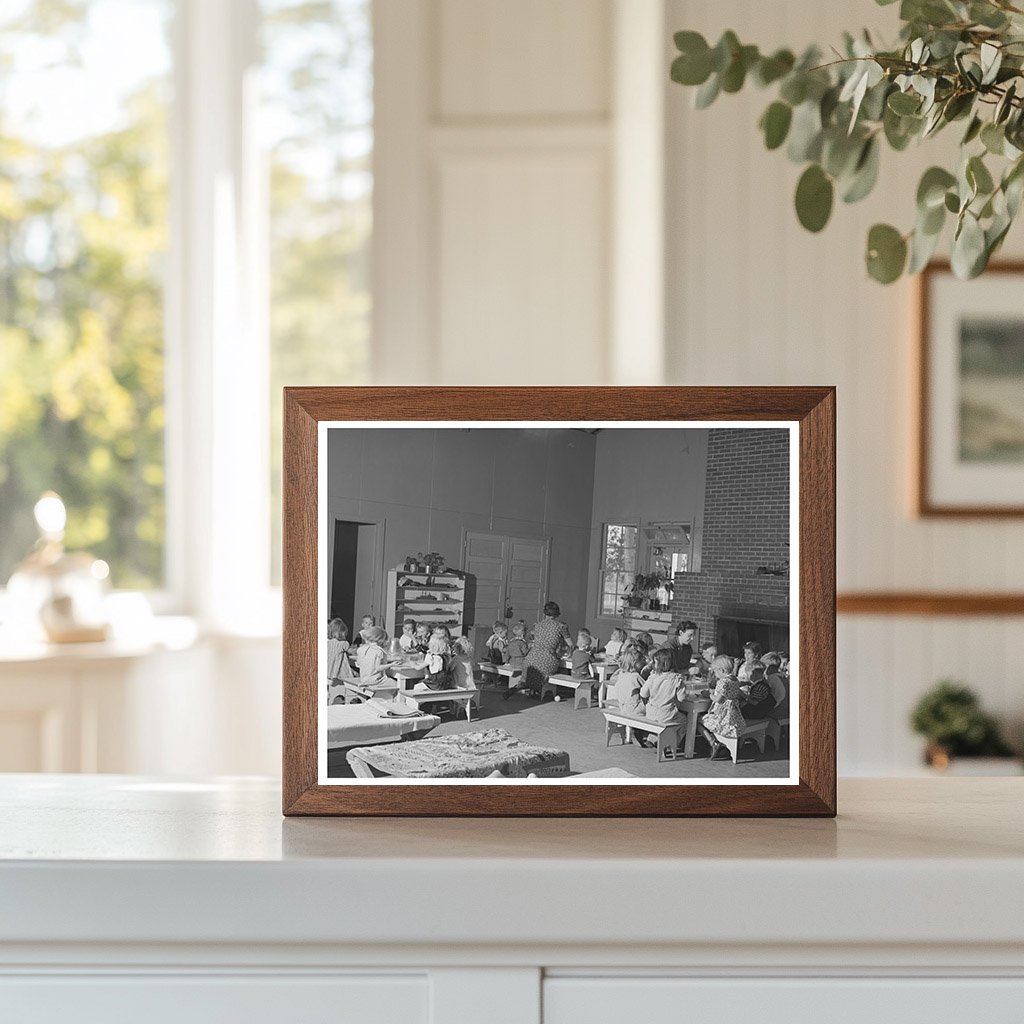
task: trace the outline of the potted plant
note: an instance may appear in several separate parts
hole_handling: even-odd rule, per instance
[[[969,688],[951,680],[943,680],[921,697],[910,717],[910,723],[914,731],[926,738],[925,761],[933,768],[943,771],[949,769],[955,758],[1012,758],[1014,753],[1002,736],[998,725],[993,718],[982,710],[976,694]],[[1004,763],[1002,773],[1009,774],[1008,766]]]

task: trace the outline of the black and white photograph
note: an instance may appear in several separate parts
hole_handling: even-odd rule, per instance
[[[478,781],[717,784],[795,784],[797,762],[796,425],[786,423],[460,424],[321,423],[320,496],[319,776],[321,782]]]

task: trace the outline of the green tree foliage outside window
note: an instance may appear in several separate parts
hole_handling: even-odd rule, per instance
[[[115,586],[155,588],[164,580],[164,377],[162,259],[166,250],[169,86],[168,3],[154,0],[134,4],[134,11],[112,0],[32,0],[8,5],[0,18],[0,586],[36,538],[31,509],[43,490],[58,490],[69,508],[67,546],[91,551],[109,562]],[[101,67],[120,58],[123,42],[114,50],[116,19],[123,17],[148,61],[143,72],[139,60]]]

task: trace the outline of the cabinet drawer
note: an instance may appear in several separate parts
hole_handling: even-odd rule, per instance
[[[62,1019],[81,1024],[119,1024],[123,1021],[139,1020],[151,1024],[291,1024],[417,1024],[428,1021],[428,984],[425,976],[346,976],[316,977],[297,975],[256,976],[242,975],[137,975],[55,976],[47,974],[28,977],[0,977],[0,1020],[29,1024],[51,1024]]]
[[[897,979],[803,978],[783,979],[743,978],[621,977],[617,978],[549,977],[544,984],[544,1024],[618,1024],[635,1019],[667,1021],[682,1020],[751,1020],[761,1024],[791,1024],[802,1019],[819,1024],[897,1024],[960,1024],[964,1021],[984,1019],[985,1024],[1019,1024],[1024,1017],[1024,979]]]

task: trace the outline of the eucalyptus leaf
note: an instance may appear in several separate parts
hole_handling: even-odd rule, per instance
[[[1003,155],[1006,141],[1004,129],[1000,125],[990,122],[982,127],[980,134],[980,140],[988,152],[994,155]]]
[[[983,126],[982,120],[975,115],[970,122],[961,142],[961,146],[966,146],[978,136]]]
[[[941,236],[941,232],[927,233],[919,227],[914,231],[911,240],[909,258],[907,269],[908,273],[915,274],[922,270],[930,261],[936,249]]]
[[[818,104],[812,101],[806,101],[794,110],[788,138],[787,153],[790,160],[796,163],[819,159],[821,153],[822,145],[820,110]]]
[[[963,215],[957,233],[954,238],[951,254],[951,266],[954,273],[958,278],[965,280],[976,276],[975,267],[984,260],[986,249],[985,234],[979,221],[967,210]]]
[[[986,195],[992,192],[994,188],[994,183],[991,175],[980,156],[973,156],[968,161],[966,171],[967,179],[974,189],[976,194]]]
[[[782,48],[770,56],[763,57],[753,69],[753,78],[760,86],[765,87],[786,76],[792,69],[795,64],[795,57],[791,51]]]
[[[731,64],[735,55],[741,50],[741,44],[735,33],[730,29],[723,33],[711,54],[711,70],[721,75]]]
[[[780,101],[774,101],[766,110],[762,117],[760,124],[764,133],[766,149],[773,150],[779,148],[784,142],[789,131],[793,112],[790,106]]]
[[[833,203],[834,191],[832,181],[817,164],[811,164],[804,172],[798,182],[795,197],[795,205],[798,218],[803,227],[812,232],[818,232],[824,228],[830,217]]]
[[[874,187],[877,181],[880,166],[879,151],[880,147],[876,136],[867,140],[862,149],[858,162],[850,179],[844,186],[841,197],[845,203],[855,203],[866,197]]]
[[[807,96],[807,77],[805,72],[797,71],[787,76],[782,82],[779,94],[781,99],[794,107],[803,103]]]
[[[920,98],[910,93],[895,91],[888,96],[888,107],[894,114],[902,116],[915,114],[920,109]]]
[[[943,205],[946,193],[949,188],[956,184],[957,180],[955,176],[943,168],[936,166],[932,166],[925,171],[919,183],[916,198],[919,210],[926,212],[934,207]]]
[[[711,67],[710,52],[705,45],[703,52],[683,53],[672,61],[670,72],[671,79],[679,84],[688,85],[699,85],[704,83],[711,74]],[[696,32],[690,34],[696,36]]]
[[[961,205],[958,193],[954,192],[947,192],[944,199],[944,205],[948,212],[955,214],[959,213]]]
[[[869,275],[879,283],[888,284],[898,279],[903,272],[907,259],[907,246],[906,241],[897,229],[887,224],[876,224],[869,230],[867,242],[866,264]]]
[[[694,106],[700,110],[705,109],[711,105],[718,96],[721,90],[720,77],[717,73],[713,73],[705,83],[697,89],[694,99]]]

